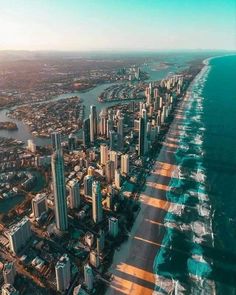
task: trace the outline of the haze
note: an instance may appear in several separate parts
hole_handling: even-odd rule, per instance
[[[96,0],[84,1],[80,0],[70,1],[47,0],[35,1],[26,0],[4,1],[0,0],[0,50],[79,50],[141,50],[184,49],[219,49],[236,50],[236,37],[235,33],[236,21],[236,0],[212,0],[208,1],[202,0],[177,0],[173,1],[159,0]]]

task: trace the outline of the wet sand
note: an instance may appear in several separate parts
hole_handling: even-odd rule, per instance
[[[169,183],[172,177],[178,176],[178,168],[175,164],[174,154],[178,146],[179,128],[182,121],[182,116],[177,116],[184,111],[187,100],[186,96],[175,112],[175,117],[166,136],[166,141],[161,150],[151,173],[147,178],[145,187],[140,197],[141,203],[141,209],[136,219],[129,237],[128,241],[122,245],[120,251],[116,251],[114,255],[113,262],[109,270],[114,276],[112,281],[106,292],[107,295],[114,294],[140,294],[144,295],[148,294],[152,294],[155,287],[158,283],[158,276],[155,277],[153,273],[153,263],[158,251],[162,246],[162,242],[165,232],[164,219],[167,212],[172,204],[166,200],[166,194],[169,189]],[[171,138],[172,144],[168,144],[168,138]]]

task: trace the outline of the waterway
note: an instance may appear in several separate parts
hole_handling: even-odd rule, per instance
[[[184,69],[188,66],[188,62],[199,56],[195,54],[190,54],[172,55],[174,54],[165,57],[163,61],[170,64],[166,67],[159,67],[160,62],[150,62],[143,65],[141,69],[145,71],[149,74],[149,78],[147,82],[160,80],[164,78],[171,73],[175,73],[179,72]],[[68,98],[76,95],[80,97],[83,101],[85,108],[85,118],[88,117],[90,105],[95,105],[98,113],[104,108],[118,104],[120,102],[112,102],[100,103],[97,99],[101,92],[107,88],[115,83],[109,83],[105,84],[99,85],[92,89],[85,92],[76,92],[64,94],[55,97],[47,101],[58,100]],[[40,146],[44,146],[50,143],[50,139],[46,138],[33,137],[29,130],[28,126],[21,121],[13,119],[10,120],[14,122],[18,125],[18,130],[12,131],[4,130],[0,130],[0,137],[15,138],[13,139],[21,140],[25,142],[29,139],[34,139],[35,143]],[[0,121],[8,121],[9,119],[6,114],[8,110],[4,109],[0,111]]]
[[[14,197],[6,199],[0,199],[0,214],[5,213],[6,213],[13,208],[18,204],[19,204],[24,200],[24,196],[23,194],[19,194]],[[46,183],[45,177],[39,172],[40,171],[29,169],[25,169],[27,170],[20,170],[23,171],[30,171],[33,175],[37,177],[37,180],[34,185],[31,191],[31,192],[35,193],[39,192],[45,187]]]

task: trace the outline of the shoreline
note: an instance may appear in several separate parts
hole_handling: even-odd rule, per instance
[[[112,281],[105,294],[152,294],[158,282],[158,275],[153,272],[153,265],[158,251],[161,247],[165,247],[163,241],[166,231],[164,221],[166,215],[175,204],[171,204],[167,199],[166,195],[170,188],[169,184],[173,178],[179,173],[174,154],[178,148],[178,139],[180,135],[178,125],[185,119],[182,115],[187,106],[189,95],[189,91],[199,75],[206,70],[207,66],[203,60],[203,66],[198,74],[194,78],[190,84],[183,99],[179,103],[174,111],[174,117],[167,132],[161,149],[155,161],[151,174],[147,177],[145,187],[140,194],[141,208],[130,233],[129,238],[121,247],[120,251],[115,251],[112,264],[108,270],[115,276]]]

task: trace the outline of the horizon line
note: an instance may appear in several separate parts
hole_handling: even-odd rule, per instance
[[[212,49],[214,48],[178,48],[174,49],[169,48],[157,49],[150,49],[146,48],[140,49],[127,49],[119,48],[115,49],[111,48],[100,48],[98,49],[0,49],[0,52],[33,52],[31,53],[38,52],[66,52],[70,53],[89,52],[156,52],[175,51],[173,52],[180,51],[227,51],[236,52],[236,48],[232,49],[220,48]]]

